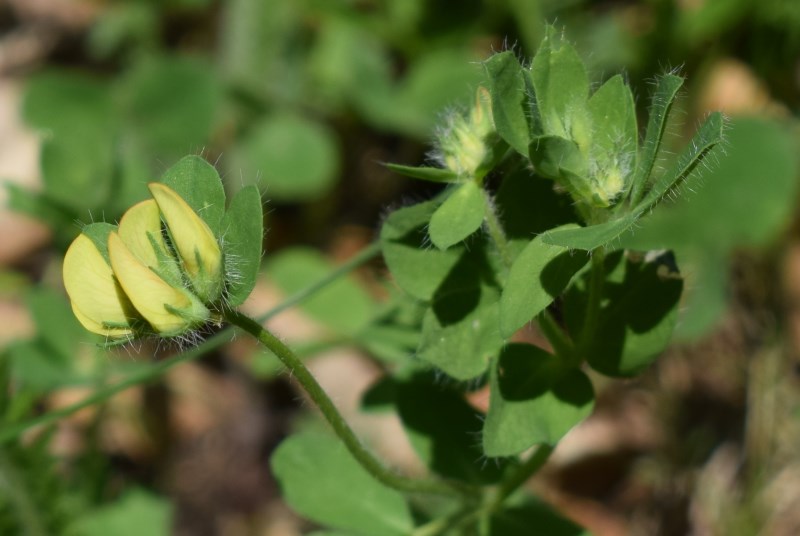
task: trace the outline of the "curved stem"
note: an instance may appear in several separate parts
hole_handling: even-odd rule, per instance
[[[427,493],[465,499],[474,499],[479,495],[480,491],[462,483],[407,478],[398,474],[384,466],[374,455],[367,450],[336,408],[330,398],[304,364],[289,347],[253,319],[235,310],[224,312],[227,321],[254,336],[286,366],[292,377],[298,381],[318,407],[325,418],[359,464],[378,480],[388,486],[401,491],[415,493]]]
[[[159,362],[144,370],[137,372],[118,382],[96,391],[84,399],[68,406],[47,412],[22,422],[4,424],[0,430],[0,445],[15,439],[27,430],[35,426],[51,424],[84,408],[101,403],[122,391],[135,386],[148,383],[159,378],[170,369],[184,362],[199,358],[208,352],[223,345],[230,340],[232,329],[227,328],[208,339],[196,347]],[[302,301],[376,256],[381,252],[380,242],[375,242],[362,250],[356,255],[316,282],[292,295],[279,305],[257,317],[260,322],[273,317]]]

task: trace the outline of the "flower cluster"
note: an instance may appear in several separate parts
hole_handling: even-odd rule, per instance
[[[207,224],[178,193],[164,183],[150,183],[149,188],[153,198],[136,204],[125,213],[118,226],[102,223],[89,224],[67,249],[63,267],[63,279],[75,315],[86,329],[109,339],[129,339],[136,336],[150,334],[168,337],[181,335],[209,320],[214,305],[221,300],[224,289],[224,271],[223,254],[219,241]]]

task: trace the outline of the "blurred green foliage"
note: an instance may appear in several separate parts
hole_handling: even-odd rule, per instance
[[[202,153],[217,163],[230,191],[255,182],[273,205],[299,207],[308,222],[318,222],[325,202],[334,204],[358,168],[353,153],[380,145],[397,150],[400,138],[413,140],[411,149],[397,152],[420,160],[443,109],[464,107],[484,76],[480,60],[506,47],[531,57],[544,34],[546,21],[557,20],[589,65],[589,82],[593,88],[621,70],[632,85],[640,120],[653,77],[676,65],[689,76],[689,96],[679,103],[693,127],[704,113],[697,99],[708,70],[721,58],[736,57],[764,82],[770,95],[783,110],[797,110],[800,96],[792,71],[800,41],[800,3],[780,0],[699,2],[659,0],[594,4],[581,0],[468,0],[455,9],[445,1],[203,0],[106,1],[85,37],[85,50],[70,62],[54,58],[27,79],[22,116],[41,136],[41,192],[9,186],[10,207],[38,218],[53,230],[56,249],[61,252],[80,229],[74,222],[116,221],[127,207],[146,196],[146,185],[185,153]],[[485,276],[494,270],[481,237],[458,244],[476,225],[468,220],[453,236],[438,236],[446,251],[428,247],[426,226],[437,207],[435,201],[393,211],[380,231],[385,256],[401,291],[391,291],[388,305],[377,304],[355,281],[342,281],[305,304],[304,310],[329,330],[391,365],[415,354],[462,380],[483,372],[485,349],[498,350],[507,367],[543,369],[548,391],[561,379],[541,355],[525,361],[497,335],[507,322],[519,328],[514,302],[499,309],[478,307],[469,315],[445,322],[422,302],[493,303],[515,300]],[[667,317],[687,339],[706,335],[724,313],[728,297],[728,260],[737,249],[769,247],[788,226],[797,192],[797,121],[790,111],[781,118],[735,117],[727,132],[726,154],[672,204],[663,204],[620,239],[632,249],[673,249],[689,290],[678,318]],[[81,459],[62,459],[48,449],[48,433],[24,445],[6,444],[0,451],[0,534],[124,534],[134,526],[150,534],[168,534],[171,512],[166,500],[132,488],[122,494],[107,485],[108,466],[82,472],[83,464],[102,457],[93,444]],[[45,395],[60,387],[96,385],[117,368],[76,323],[63,297],[45,280],[33,284],[25,299],[36,329],[34,337],[13,342],[0,353],[0,423],[10,426],[36,414]],[[302,433],[282,445],[272,464],[292,506],[311,519],[360,534],[405,534],[415,514],[384,488],[374,491],[379,513],[356,501],[350,511],[331,509],[328,503],[346,481],[354,498],[375,486],[325,437]],[[467,460],[476,446],[426,422],[424,399],[461,425],[473,417],[461,398],[413,372],[390,388],[419,456],[444,475],[464,477],[441,449]],[[585,392],[570,393],[571,406],[540,397],[532,401],[513,395],[520,387],[493,372],[489,381],[508,394],[485,424],[494,430],[485,451],[501,454],[518,451],[589,413]],[[522,178],[520,170],[508,170],[496,197],[514,253],[524,259],[529,236],[567,222],[573,214],[567,199]],[[325,274],[331,263],[309,248],[295,248],[269,259],[264,272],[289,295]],[[491,535],[525,534],[527,519],[551,521],[553,534],[578,535],[581,531],[535,503],[522,503],[492,519]],[[634,338],[635,348],[615,346],[605,353],[612,360],[592,365],[610,375],[628,375],[643,365],[663,342]],[[503,423],[533,413],[525,405],[553,402],[552,421],[530,422],[531,437],[505,436]],[[647,284],[648,269],[612,258],[612,274]],[[633,317],[619,319],[614,328],[634,332],[652,304],[636,302]],[[472,336],[475,321],[487,330],[464,344],[456,359],[440,339]],[[65,464],[92,479],[63,479],[56,468]],[[532,214],[523,199],[536,194],[548,209]],[[586,283],[581,276],[567,300],[580,302]],[[675,288],[658,293],[659,304],[674,305]],[[635,299],[616,293],[608,288],[608,306]],[[484,482],[497,477],[492,467],[469,477]],[[451,207],[456,215],[475,198],[465,188],[463,205]],[[536,314],[535,308],[517,313],[523,324]],[[320,242],[320,230],[300,237],[306,242]],[[634,223],[624,220],[611,234],[619,235]],[[528,138],[511,146],[527,154]],[[667,126],[668,134],[683,137],[678,125]],[[611,347],[622,339],[610,337],[597,343]],[[447,280],[458,265],[462,280]],[[566,322],[580,327],[582,319],[566,316]],[[512,267],[506,285],[518,277]]]

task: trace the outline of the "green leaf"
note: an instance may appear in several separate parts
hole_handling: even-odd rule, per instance
[[[390,215],[383,224],[380,237],[385,261],[390,270],[395,281],[400,288],[417,298],[423,300],[430,300],[435,292],[464,253],[463,247],[450,248],[446,251],[430,248],[426,226],[438,205],[436,200],[398,209]]]
[[[583,62],[573,47],[562,38],[553,27],[549,27],[546,36],[533,60],[531,68],[531,75],[544,133],[575,141],[581,147],[588,146],[590,133],[587,117],[586,107],[589,94],[589,81]]]
[[[429,232],[432,243],[441,250],[445,250],[465,239],[481,227],[486,211],[486,201],[483,189],[474,182],[470,181],[456,187],[442,204],[433,214],[430,221]]]
[[[587,173],[587,163],[578,146],[573,141],[558,136],[546,135],[534,138],[529,147],[530,158],[535,167],[537,173],[544,177],[556,180],[569,175],[577,176],[587,185],[580,190],[588,191],[588,181],[585,177]]]
[[[34,127],[46,131],[48,135],[43,142],[40,159],[44,189],[47,197],[77,211],[100,208],[108,201],[111,191],[113,172],[113,157],[115,130],[113,106],[107,86],[97,80],[71,72],[49,71],[33,77],[28,85],[23,106],[23,113],[27,121]]]
[[[490,522],[489,536],[532,536],[531,527],[536,527],[536,533],[545,536],[589,536],[588,532],[559,515],[544,503],[532,498],[528,498],[523,504],[512,506],[493,515]]]
[[[174,57],[159,55],[145,58],[134,66],[123,80],[120,90],[127,121],[151,152],[173,158],[190,150],[198,150],[208,144],[222,98],[222,90],[211,66],[200,60],[188,57]]]
[[[448,169],[429,167],[417,167],[386,163],[385,166],[398,174],[413,178],[435,182],[445,182],[443,183],[456,182],[459,176],[454,172]]]
[[[544,233],[541,238],[543,242],[572,249],[580,249],[590,251],[608,244],[617,239],[625,232],[633,226],[637,219],[636,214],[628,214],[623,217],[592,226],[568,229],[558,229]]]
[[[546,231],[567,223],[575,221],[576,217],[574,212],[572,200],[568,196],[560,195],[555,191],[553,182],[533,175],[529,169],[523,168],[505,175],[494,199],[498,212],[501,216],[502,224],[508,240],[513,259],[526,247],[532,238]],[[531,209],[535,202],[536,210]]]
[[[480,484],[496,483],[502,476],[503,468],[502,464],[486,464],[482,459],[482,450],[473,440],[480,432],[480,414],[466,402],[462,393],[443,385],[429,372],[419,372],[407,380],[397,381],[395,387],[396,407],[412,445],[426,466],[444,477]]]
[[[339,156],[335,133],[322,123],[310,120],[298,115],[283,113],[266,118],[256,125],[242,142],[237,153],[245,177],[260,178],[259,184],[270,199],[287,202],[309,201],[321,198],[333,187],[339,170]]]
[[[48,392],[58,388],[77,383],[81,379],[74,369],[74,362],[70,357],[55,351],[40,338],[28,341],[17,341],[10,344],[7,350],[13,378],[22,386],[44,392]]]
[[[116,536],[137,536],[143,534],[155,536],[161,535],[166,536],[171,533],[172,519],[172,507],[168,501],[140,490],[133,490],[127,492],[123,497],[112,503],[97,509],[82,517],[70,527],[68,534],[86,536],[103,536],[112,534]]]
[[[492,369],[491,380],[490,408],[484,425],[483,444],[485,454],[490,457],[513,456],[537,444],[555,445],[567,432],[590,414],[593,407],[593,388],[587,376],[578,369],[565,368],[561,360],[539,348],[528,344],[513,343],[506,346]]]
[[[682,302],[680,320],[676,328],[676,337],[694,339],[708,332],[725,311],[728,273],[728,258],[732,249],[740,246],[767,246],[789,225],[798,186],[796,179],[799,165],[792,136],[781,123],[761,118],[736,118],[726,130],[725,155],[705,172],[691,194],[683,196],[675,202],[658,205],[650,216],[641,220],[634,231],[624,236],[623,243],[626,247],[644,251],[651,249],[674,249],[682,271],[686,276],[686,295]]]
[[[687,180],[708,155],[710,151],[722,141],[722,132],[724,125],[724,119],[721,113],[715,111],[706,120],[691,140],[679,157],[673,167],[655,181],[651,189],[646,195],[636,210],[639,213],[647,211]]]
[[[477,66],[475,54],[469,47],[438,48],[431,49],[416,58],[399,86],[396,100],[384,103],[394,110],[395,124],[407,133],[428,137],[439,121],[441,111],[446,107],[469,102],[474,95],[474,88],[482,81],[483,71]]]
[[[99,209],[108,201],[112,191],[113,163],[113,135],[88,122],[83,122],[69,135],[58,135],[43,142],[40,157],[40,163],[45,192],[48,197],[79,213],[87,209]]]
[[[387,302],[392,306],[385,307],[381,314],[370,322],[368,326],[357,335],[358,342],[375,357],[387,362],[405,365],[412,362],[420,343],[422,319],[427,308],[426,304],[399,290],[390,287],[386,289],[389,294]]]
[[[576,143],[570,140],[557,136],[546,135],[534,138],[529,147],[530,157],[536,171],[541,176],[562,182],[576,200],[593,200],[596,196],[588,176],[588,162]]]
[[[495,277],[497,266],[493,265],[494,257],[489,254],[486,240],[471,240],[466,252],[441,284],[433,297],[430,309],[425,314],[422,325],[422,337],[418,355],[424,360],[436,366],[452,377],[461,380],[473,379],[484,372],[489,361],[504,343],[499,332],[499,289]]]
[[[484,285],[479,287],[464,288],[438,293],[423,320],[422,337],[418,354],[421,358],[437,367],[453,378],[460,380],[469,380],[481,375],[485,371],[488,364],[503,344],[499,331],[499,291],[492,286]]]
[[[518,256],[511,268],[503,292],[500,303],[500,327],[502,337],[509,337],[543,310],[562,293],[573,277],[588,262],[588,256],[581,252],[572,252],[563,247],[545,243],[540,236],[532,240]]]
[[[675,325],[683,283],[679,276],[671,271],[666,258],[660,258],[652,262],[638,262],[624,257],[622,252],[617,252],[606,259],[607,280],[603,288],[603,297],[598,324],[586,359],[595,370],[610,376],[629,376],[639,372],[653,361],[668,345]],[[565,306],[567,324],[571,333],[582,333],[586,307],[588,279],[576,283],[567,294]]]
[[[219,175],[216,169],[200,156],[189,155],[182,158],[162,175],[161,182],[170,187],[184,199],[190,206],[209,226],[215,236],[220,237],[222,219],[225,212],[225,192]]]
[[[101,81],[75,72],[50,70],[38,73],[30,78],[26,87],[22,109],[25,120],[34,128],[52,131],[57,136],[70,134],[87,123],[98,125],[99,129],[107,131],[111,128],[113,121],[113,105],[107,85]]]
[[[258,275],[261,262],[263,235],[263,214],[260,193],[254,185],[249,185],[235,194],[222,220],[222,244],[227,284],[227,303],[234,308],[244,302],[254,287]]]
[[[369,323],[374,313],[374,304],[368,293],[351,278],[340,278],[303,302],[300,308],[316,320],[338,332],[347,335],[355,335]],[[330,273],[334,266],[322,254],[311,248],[297,247],[281,251],[278,255],[270,256],[266,264],[266,273],[270,280],[288,295],[294,294]]]
[[[364,536],[399,536],[409,534],[414,526],[411,514],[401,494],[380,484],[355,461],[339,440],[326,434],[311,432],[304,432],[290,437],[281,443],[271,457],[272,470],[281,487],[283,497],[294,510],[314,521],[340,530]]]
[[[594,174],[601,183],[608,185],[607,189],[613,190],[612,183],[618,179],[621,190],[629,182],[628,178],[635,170],[637,154],[638,134],[634,101],[630,88],[625,84],[621,75],[617,75],[611,78],[596,91],[588,101],[588,108],[592,123],[592,146],[591,157],[596,170]]]
[[[77,320],[64,296],[44,287],[33,288],[26,298],[27,307],[36,326],[38,336],[41,340],[51,351],[55,359],[56,354],[68,363],[73,362],[79,342],[85,339],[85,331]]]
[[[28,215],[48,225],[55,233],[60,243],[68,244],[78,233],[78,229],[74,228],[74,217],[60,205],[52,201],[44,194],[26,189],[13,182],[6,182],[4,185],[8,194],[8,207],[12,210]]]
[[[489,58],[484,64],[489,79],[492,102],[492,113],[497,132],[511,147],[524,156],[528,156],[528,148],[530,144],[532,127],[531,123],[534,119],[535,107],[531,101],[530,94],[532,90],[529,75],[523,69],[513,52],[505,51]]]
[[[637,205],[648,181],[657,157],[671,107],[684,80],[678,76],[668,74],[658,78],[656,90],[651,100],[647,129],[634,179],[631,184],[631,201],[633,205]]]
[[[393,77],[391,56],[384,41],[353,17],[326,16],[315,33],[314,44],[308,59],[308,68],[317,98],[325,105],[332,108],[339,108],[348,103],[357,109],[383,99],[388,99]]]

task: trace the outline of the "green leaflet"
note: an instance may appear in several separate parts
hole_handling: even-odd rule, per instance
[[[271,467],[280,485],[283,497],[295,511],[321,524],[363,536],[404,536],[410,533],[413,527],[413,519],[402,494],[379,483],[354,460],[343,444],[334,437],[318,432],[301,432],[293,435],[281,443],[273,454],[271,460]]]
[[[492,109],[495,127],[498,133],[507,144],[526,157],[531,138],[531,132],[539,130],[535,125],[537,120],[535,102],[530,95],[533,91],[529,73],[521,67],[515,55],[510,50],[492,56],[484,64],[489,79],[492,98]]]
[[[163,174],[161,181],[172,189],[189,204],[192,208],[209,226],[215,236],[220,237],[221,225],[225,210],[225,192],[219,175],[214,167],[201,157],[192,155],[184,157]]]
[[[431,242],[441,250],[445,250],[465,239],[481,227],[487,207],[484,190],[473,181],[470,181],[457,186],[431,217],[429,231]]]
[[[532,240],[519,255],[512,266],[504,288],[500,304],[500,326],[502,336],[508,338],[518,329],[530,321],[562,293],[572,278],[588,261],[588,256],[582,252],[572,252],[564,247],[548,244],[539,236]],[[578,228],[571,225],[563,227]]]
[[[260,193],[254,185],[249,185],[235,194],[223,218],[222,225],[222,246],[225,266],[227,299],[229,305],[235,307],[244,302],[254,287],[258,275],[261,262],[263,235],[263,217]]]
[[[585,374],[577,369],[564,368],[562,360],[533,345],[515,343],[505,346],[491,373],[490,409],[484,425],[483,436],[484,453],[489,457],[509,456],[517,454],[536,444],[555,445],[568,431],[591,413],[593,406],[593,388]]]

